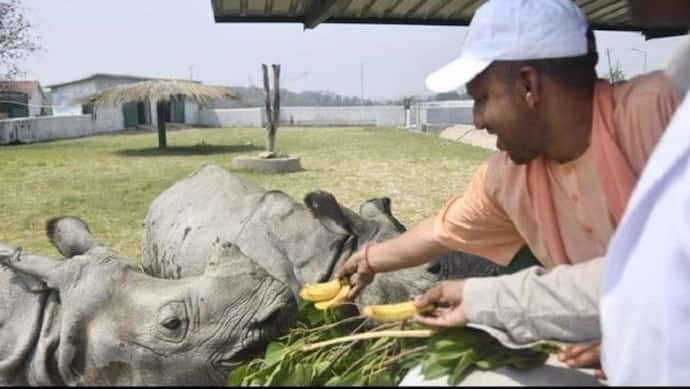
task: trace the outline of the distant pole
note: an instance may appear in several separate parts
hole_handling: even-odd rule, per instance
[[[363,77],[364,69],[364,63],[360,63],[360,74],[361,94],[361,104],[364,105],[364,75]]]
[[[610,78],[610,81],[613,82],[614,80],[613,72],[611,62],[610,54],[610,50],[608,47],[606,51],[607,52],[608,62]]]
[[[189,77],[190,81],[193,80],[193,71],[194,65],[190,65],[192,66],[189,66]]]

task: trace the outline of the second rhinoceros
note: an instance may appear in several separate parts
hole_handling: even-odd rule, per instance
[[[86,224],[77,218],[67,217],[49,221],[48,230],[51,241],[67,259],[55,258],[24,251],[0,244],[0,386],[107,385],[223,385],[233,366],[248,357],[252,349],[260,348],[286,331],[295,320],[296,302],[287,286],[271,276],[234,246],[220,243],[210,253],[210,260],[202,274],[180,280],[169,280],[154,278],[131,266],[130,261],[102,245],[91,235]]]
[[[142,248],[142,264],[145,271],[157,277],[177,279],[201,274],[214,240],[233,242],[247,255],[257,260],[272,276],[288,285],[296,296],[301,284],[328,280],[337,268],[354,252],[368,242],[378,242],[399,236],[406,228],[391,214],[389,198],[377,198],[363,202],[358,214],[340,205],[332,194],[321,191],[309,192],[301,204],[282,191],[267,190],[252,182],[214,165],[205,165],[187,177],[180,180],[157,197],[151,205],[145,220],[145,232]],[[422,292],[442,278],[494,275],[500,267],[479,257],[459,252],[452,252],[434,260],[429,264],[378,275],[356,300],[358,306],[402,301]]]

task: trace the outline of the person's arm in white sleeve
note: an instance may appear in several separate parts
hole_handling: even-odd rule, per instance
[[[446,327],[461,326],[470,323],[484,325],[503,330],[518,344],[527,343],[539,340],[552,340],[566,342],[584,342],[600,339],[599,312],[598,308],[605,260],[603,256],[580,264],[558,266],[550,270],[534,267],[509,275],[504,276],[443,281],[416,300],[418,306],[441,303],[450,306],[431,315],[417,316],[416,320],[427,325]]]

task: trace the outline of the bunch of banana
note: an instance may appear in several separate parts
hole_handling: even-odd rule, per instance
[[[338,280],[332,280],[324,283],[304,284],[299,293],[301,298],[308,301],[315,302],[315,309],[324,310],[337,306],[344,302],[347,296],[350,291],[350,287],[346,278]]]
[[[413,301],[408,301],[406,302],[390,304],[373,305],[365,306],[362,312],[366,317],[379,321],[394,321],[407,320],[413,318],[418,313],[431,311],[435,309],[435,305],[429,305],[422,308],[418,309]]]

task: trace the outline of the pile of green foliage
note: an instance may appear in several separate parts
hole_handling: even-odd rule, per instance
[[[554,345],[542,345],[526,350],[515,350],[504,347],[495,339],[485,332],[470,328],[458,328],[438,331],[428,338],[382,337],[371,339],[350,340],[341,343],[305,350],[305,346],[332,339],[350,335],[396,329],[401,330],[422,329],[419,325],[402,322],[388,323],[374,327],[372,323],[362,316],[347,316],[342,310],[325,312],[316,310],[312,304],[302,303],[300,307],[299,322],[287,335],[269,344],[263,358],[252,360],[233,370],[228,378],[227,384],[232,386],[323,385],[365,385],[394,386],[400,383],[410,369],[421,364],[421,373],[428,380],[448,375],[448,385],[456,385],[473,369],[490,369],[505,365],[523,369],[527,369],[543,365],[549,354],[557,350]]]

